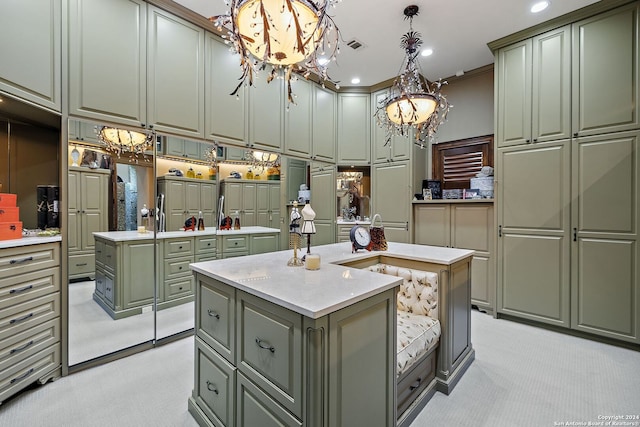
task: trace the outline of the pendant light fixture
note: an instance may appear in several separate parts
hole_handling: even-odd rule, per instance
[[[153,144],[155,133],[146,133],[124,129],[117,128],[106,126],[100,126],[97,130],[99,140],[105,144],[107,150],[115,154],[119,157],[124,154],[129,156],[131,162],[137,162],[140,156],[146,161],[147,159],[145,153],[153,149]]]
[[[379,104],[375,115],[378,125],[387,131],[385,146],[389,145],[393,135],[409,135],[412,129],[414,133],[414,143],[423,148],[428,140],[432,141],[439,125],[444,122],[451,107],[446,98],[440,91],[447,81],[439,81],[429,84],[424,78],[418,61],[419,49],[422,44],[420,33],[413,31],[412,24],[413,17],[417,15],[419,10],[418,6],[412,5],[404,9],[405,19],[410,20],[410,31],[401,37],[401,46],[405,51],[405,57],[401,65],[399,74],[395,79],[388,95]]]
[[[242,73],[239,84],[231,94],[236,94],[241,86],[247,82],[251,87],[255,73],[271,64],[271,70],[266,82],[273,81],[280,73],[287,83],[288,101],[295,104],[290,83],[293,72],[300,72],[306,79],[312,71],[324,82],[327,78],[327,66],[336,56],[339,51],[339,31],[333,20],[327,13],[327,9],[341,0],[224,0],[230,10],[225,14],[210,18],[220,33],[223,27],[229,31],[223,36],[232,47],[233,51],[239,54]]]

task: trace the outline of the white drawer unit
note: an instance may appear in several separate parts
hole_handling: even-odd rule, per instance
[[[60,269],[59,265],[60,253],[59,243],[55,242],[0,249],[0,402],[23,389],[36,381],[42,384],[61,375],[61,324]]]

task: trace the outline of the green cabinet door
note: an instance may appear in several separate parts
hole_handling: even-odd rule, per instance
[[[336,131],[337,111],[337,96],[335,92],[324,88],[319,85],[313,84],[312,127],[312,159],[325,162],[335,163],[336,157],[336,139],[337,135]]]
[[[531,141],[531,75],[532,69],[531,64],[532,58],[531,49],[532,43],[529,39],[501,49],[496,56],[497,76],[497,119],[496,140],[499,147],[524,144]]]
[[[256,210],[257,192],[256,184],[252,183],[242,183],[242,195],[241,226],[255,226],[257,218],[256,217],[257,212]]]
[[[368,165],[370,162],[370,149],[371,131],[370,126],[371,120],[370,95],[358,93],[342,93],[338,95],[338,118],[337,122],[338,128],[337,140],[338,152],[338,163],[348,165]]]
[[[199,182],[187,181],[185,184],[185,209],[187,217],[194,216],[197,218],[200,210],[200,206],[201,188]]]
[[[270,185],[267,183],[257,183],[256,186],[256,225],[265,227],[269,227],[270,203],[270,192],[269,194]]]
[[[315,224],[316,226],[316,234],[312,236],[312,245],[320,245],[324,244],[335,243],[336,235],[336,197],[335,193],[336,181],[336,167],[331,165],[319,166],[315,162],[312,167],[310,187],[311,193],[311,199],[310,203],[316,214]]]
[[[23,1],[3,2],[0,18],[0,26],[3,34],[0,38],[0,50],[2,57],[0,64],[0,91],[4,91],[56,111],[61,111],[61,51],[62,47],[61,16],[61,0],[50,0],[46,1]]]
[[[203,215],[203,220],[206,227],[212,227],[216,225],[217,193],[217,184],[204,183],[200,183],[200,210]]]
[[[248,91],[242,84],[239,89],[236,96],[230,96],[239,83],[238,79],[241,74],[239,57],[229,52],[229,47],[216,36],[207,32],[205,43],[206,47],[205,82],[205,100],[206,104],[205,127],[205,135],[206,139],[212,139],[244,146],[248,139]]]
[[[638,46],[638,4],[634,3],[573,24],[572,87],[572,97],[573,131],[578,137],[640,128],[638,108],[640,101]]]
[[[183,227],[186,214],[185,210],[186,200],[185,182],[167,179],[159,180],[159,193],[164,194],[165,196],[165,203],[166,231],[176,231]]]
[[[640,285],[638,279],[638,271],[640,255],[638,249],[638,189],[640,185],[638,166],[640,162],[639,130],[577,139],[574,146],[572,176],[573,190],[572,207],[574,235],[572,246],[572,327],[582,331],[621,340],[640,343]]]
[[[414,231],[415,235],[414,239],[416,244],[449,247],[451,243],[450,222],[450,215],[451,207],[447,204],[439,204],[435,205],[427,204],[422,205],[416,205],[414,213]]]
[[[373,214],[380,214],[385,228],[385,236],[388,241],[407,243],[411,242],[409,223],[411,219],[411,201],[413,197],[409,161],[375,164],[372,168],[372,193],[371,197]]]
[[[81,186],[82,208],[81,216],[82,228],[81,245],[83,250],[93,250],[95,246],[95,242],[93,236],[93,232],[105,231],[107,228],[107,212],[106,205],[108,180],[105,174],[81,173]]]
[[[161,9],[149,6],[148,11],[148,72],[148,124],[158,131],[165,131],[190,137],[204,138],[204,30]]]
[[[141,0],[90,1],[73,0],[69,1],[69,102],[70,114],[132,126],[139,126],[146,121],[147,71],[147,36],[146,3]]]
[[[298,79],[291,82],[292,89],[294,94],[295,105],[290,105],[284,116],[285,129],[284,148],[284,153],[290,155],[307,157],[311,155],[312,151],[311,122],[312,124],[312,105],[313,83],[304,79]]]
[[[570,27],[566,26],[546,33],[532,39],[532,103],[531,112],[532,142],[542,142],[569,138],[571,134],[571,117],[570,113],[571,93],[571,34]]]
[[[69,252],[81,250],[81,215],[80,172],[69,171],[68,176],[68,187],[67,198],[68,213],[67,224],[67,242]]]
[[[266,72],[255,83],[250,89],[249,134],[250,147],[275,152],[281,152],[282,148],[283,130],[283,114],[285,107],[283,83],[283,79],[275,79],[267,84],[264,79]]]
[[[121,260],[122,272],[120,277],[123,280],[121,289],[123,293],[122,298],[123,309],[135,307],[148,304],[151,305],[154,301],[155,276],[153,259],[154,255],[154,244],[152,240],[138,243],[130,242],[122,246]]]
[[[267,227],[279,229],[281,228],[281,187],[280,183],[272,183],[269,187],[269,219]]]
[[[569,327],[570,231],[570,141],[564,141],[498,149],[497,166],[498,197],[500,201],[497,214],[499,230],[497,276],[498,283],[497,312],[562,326]]]

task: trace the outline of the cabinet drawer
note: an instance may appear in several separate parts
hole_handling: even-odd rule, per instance
[[[236,394],[237,404],[237,425],[243,426],[256,425],[266,425],[265,420],[271,420],[273,425],[291,427],[301,427],[302,423],[283,408],[249,380],[239,373],[237,375],[237,390]]]
[[[165,300],[169,300],[193,294],[193,281],[194,281],[192,276],[188,276],[181,279],[176,280],[165,283]]]
[[[68,267],[70,276],[73,276],[81,274],[91,275],[95,274],[95,259],[94,254],[83,254],[81,255],[70,255],[69,260]]]
[[[36,325],[54,318],[60,316],[60,293],[56,293],[35,299],[0,310],[0,341],[10,336],[31,328]]]
[[[114,308],[115,302],[115,282],[114,277],[106,273],[104,277],[105,281],[104,286],[105,286],[104,291],[104,296],[107,302],[110,303],[111,307]]]
[[[164,241],[164,257],[186,256],[194,254],[194,246],[193,239],[189,238],[190,239],[173,239]]]
[[[32,299],[56,292],[60,291],[60,269],[57,267],[42,270],[0,280],[0,310]]]
[[[195,370],[196,384],[193,397],[199,406],[206,414],[209,419],[225,426],[233,426],[235,418],[235,385],[236,369],[197,337],[196,338],[196,347]]]
[[[96,271],[95,282],[95,293],[103,297],[104,297],[106,281],[105,274],[101,269],[97,269]]]
[[[24,359],[0,373],[0,401],[4,401],[3,400],[59,367],[61,363],[60,352],[60,344],[54,344],[46,349],[31,356]]]
[[[297,416],[301,416],[301,365],[302,345],[301,332],[302,316],[274,304],[269,303],[239,291],[237,340],[238,350],[238,368],[253,381],[266,390],[269,395],[273,396],[286,408]]]
[[[248,252],[248,235],[243,235],[241,236],[223,236],[223,252],[225,253],[235,251],[241,251]]]
[[[430,383],[435,377],[435,358],[436,352],[435,350],[415,365],[404,377],[397,385],[397,412],[399,415],[403,413],[417,397]]]
[[[174,258],[164,260],[164,277],[166,281],[180,278],[191,275],[189,264],[193,262],[193,258],[189,256],[188,257]]]
[[[105,251],[105,245],[103,241],[95,239],[95,263],[99,263],[104,265],[106,256]]]
[[[209,278],[198,275],[198,280],[196,318],[196,333],[206,343],[233,364],[235,360],[235,290],[229,286]]]
[[[40,245],[35,245],[16,248],[0,249],[0,278],[22,274],[47,268],[59,266],[60,262],[60,250],[58,244],[44,244]]]
[[[215,260],[217,259],[217,255],[214,251],[213,253],[207,253],[197,254],[195,257],[195,262],[201,262]]]
[[[203,252],[207,252],[216,251],[217,244],[217,240],[216,235],[212,237],[205,237],[207,238],[202,237],[196,238],[196,250],[197,248],[196,255]]]
[[[116,257],[116,249],[115,245],[110,244],[106,243],[104,246],[104,266],[112,271],[115,271],[115,266],[117,262]]]
[[[60,340],[60,318],[56,318],[9,337],[0,342],[0,372],[16,364],[20,361],[54,344]]]

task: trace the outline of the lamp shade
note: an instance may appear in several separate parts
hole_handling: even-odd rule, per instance
[[[301,0],[285,2],[281,0],[247,0],[239,5],[236,21],[237,28],[242,37],[242,41],[247,50],[257,58],[262,58],[270,64],[288,66],[302,61],[315,51],[316,41],[321,37],[321,29],[318,25],[319,18],[307,1]],[[267,48],[270,52],[264,52]]]
[[[403,95],[390,100],[386,106],[386,112],[389,119],[394,123],[400,125],[404,124],[411,125],[423,123],[428,120],[435,110],[437,106],[437,101],[434,97],[426,93],[418,94]]]

